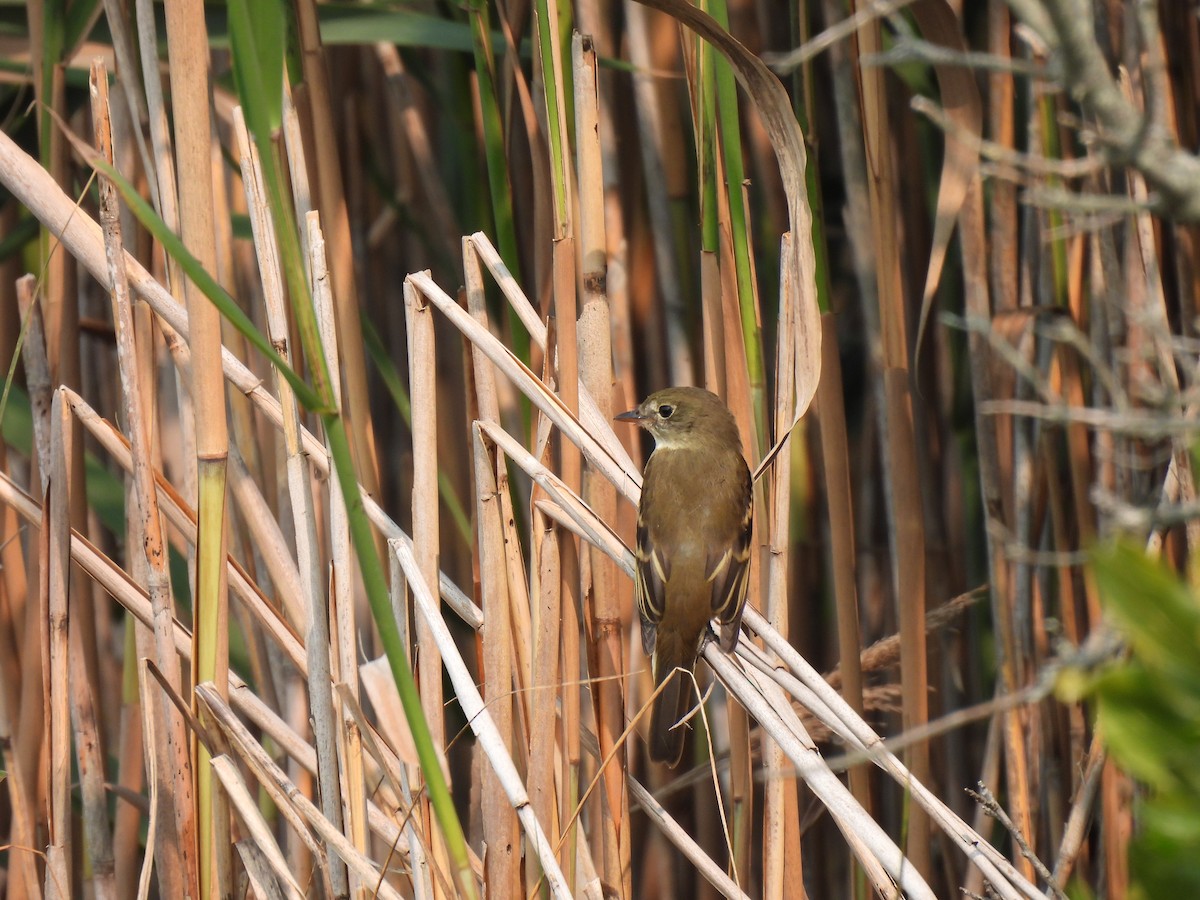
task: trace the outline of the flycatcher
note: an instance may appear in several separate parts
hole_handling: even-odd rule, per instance
[[[695,697],[691,675],[711,618],[720,622],[720,647],[727,652],[735,647],[747,593],[752,524],[752,483],[735,420],[723,401],[712,392],[692,387],[673,387],[654,393],[633,410],[617,415],[616,420],[633,421],[650,431],[656,445],[646,465],[637,522],[636,561],[636,598],[641,619],[643,647],[652,660],[655,685],[667,683],[653,704],[649,729],[650,758],[673,767],[681,761],[686,727],[679,724]]]

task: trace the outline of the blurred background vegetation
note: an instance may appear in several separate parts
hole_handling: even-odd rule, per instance
[[[8,375],[0,406],[0,896],[459,896],[872,896],[906,872],[908,895],[1149,897],[1200,893],[1200,619],[1194,467],[1200,190],[1200,21],[1190,3],[1106,0],[635,2],[318,3],[313,0],[36,0],[0,3],[0,363]],[[752,468],[779,444],[757,492],[754,606],[897,751],[928,797],[865,761],[833,712],[793,698],[780,727],[807,731],[844,779],[853,805],[905,854],[899,869],[795,770],[800,749],[717,687],[680,771],[649,766],[634,722],[651,690],[626,574],[643,443],[606,422],[653,390],[680,383],[710,386],[735,410]],[[967,822],[1008,868],[980,868],[947,815]],[[735,699],[753,681],[721,675]],[[803,678],[777,647],[771,666]]]

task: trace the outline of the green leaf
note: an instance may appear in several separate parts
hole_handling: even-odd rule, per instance
[[[326,44],[370,44],[381,41],[407,47],[469,52],[473,49],[472,29],[468,23],[424,14],[408,9],[394,9],[386,10],[323,4],[319,6],[321,24],[321,37]],[[493,31],[490,39],[495,52],[501,52],[504,46],[502,36]]]
[[[1200,748],[1200,720],[1188,720],[1181,715],[1170,683],[1149,673],[1140,665],[1134,664],[1112,670],[1097,679],[1096,690],[1098,698],[1098,726],[1110,750],[1129,771],[1152,786],[1164,790],[1174,790],[1183,786],[1177,771],[1178,764],[1193,757]]]
[[[1128,641],[1129,653],[1082,686],[1097,699],[1097,727],[1114,761],[1149,787],[1137,793],[1136,814],[1139,830],[1129,848],[1132,899],[1200,896],[1200,639],[1200,610],[1191,591],[1175,574],[1134,546],[1114,546],[1095,555],[1095,571],[1107,615]]]
[[[284,57],[288,32],[286,12],[281,0],[256,0],[244,6],[244,16],[231,15],[231,24],[234,30],[233,41],[236,51],[233,56],[233,68],[239,96],[243,104],[256,103],[270,130],[274,132],[282,123]]]
[[[1095,561],[1095,573],[1109,614],[1147,666],[1170,669],[1200,685],[1200,607],[1189,589],[1161,564],[1150,560],[1138,549],[1123,544],[1097,554]]]

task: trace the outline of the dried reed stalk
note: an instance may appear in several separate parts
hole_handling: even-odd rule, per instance
[[[772,471],[765,521],[768,558],[765,615],[780,634],[789,634],[788,583],[788,546],[790,542],[791,506],[791,445],[788,437],[793,423],[795,381],[795,338],[799,305],[798,290],[790,267],[781,267],[780,292],[780,310],[776,358],[775,401],[771,425],[780,445]],[[761,743],[762,763],[767,781],[764,794],[763,897],[804,896],[800,838],[798,799],[794,782],[784,777],[784,755],[781,747],[769,740]],[[792,253],[790,234],[782,238],[781,255],[785,258]],[[785,880],[785,872],[792,877]]]
[[[439,569],[439,503],[437,489],[437,406],[436,363],[432,311],[411,279],[405,282],[405,310],[408,336],[409,386],[412,408],[413,459],[414,463],[412,501],[413,531],[413,551],[421,573],[428,583],[436,582]],[[415,653],[421,699],[434,747],[444,747],[446,743],[443,705],[442,660],[428,621],[418,616],[415,629]],[[448,853],[441,833],[432,828],[429,804],[426,797],[422,802],[424,830],[431,837],[431,853],[435,867],[448,870]]]
[[[572,42],[579,211],[577,220],[582,267],[580,277],[583,288],[576,329],[580,383],[595,400],[602,419],[611,419],[613,378],[610,309],[607,292],[607,242],[599,131],[597,64],[592,40],[576,34]],[[592,650],[588,657],[596,664],[589,667],[596,682],[592,690],[595,700],[601,755],[608,758],[625,726],[624,682],[624,648],[626,629],[616,590],[616,573],[610,561],[601,551],[592,549],[587,560],[591,583],[585,587],[585,604],[591,624]],[[630,830],[628,826],[628,799],[625,789],[625,755],[619,754],[604,768],[606,806],[613,830],[611,847],[606,844],[607,873],[619,872],[622,894],[631,892],[630,870],[622,861],[630,858]],[[584,499],[603,521],[615,520],[617,494],[601,474],[588,469],[582,483]]]
[[[222,349],[220,314],[194,283],[183,283],[190,329],[189,346],[192,355],[191,390],[195,411],[196,457],[200,540],[197,546],[194,593],[197,619],[192,683],[212,680],[223,694],[228,684],[228,612],[223,560],[226,552],[225,505],[228,438],[224,383],[220,360]],[[211,170],[211,137],[209,51],[203,5],[199,0],[184,0],[167,10],[167,34],[175,133],[175,155],[179,171],[188,175],[179,181],[182,240],[207,272],[217,271]],[[212,776],[207,759],[197,744],[194,749],[199,843],[198,880],[200,894],[207,897],[213,882],[213,812],[210,795]],[[179,686],[182,682],[172,679],[168,683]]]

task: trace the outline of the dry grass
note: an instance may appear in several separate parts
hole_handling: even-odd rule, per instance
[[[885,5],[703,6],[671,0],[412,10],[234,3],[205,24],[201,3],[174,3],[157,38],[152,4],[139,0],[76,20],[48,3],[30,3],[27,46],[0,49],[20,74],[4,85],[13,113],[0,136],[1,347],[9,368],[0,445],[0,897],[467,897],[952,896],[961,889],[1018,900],[1077,885],[1118,898],[1128,889],[1133,780],[1106,758],[1085,705],[1052,696],[1056,672],[1113,655],[1083,550],[1111,533],[1131,534],[1196,577],[1191,437],[1196,406],[1196,157],[1199,26],[1173,4],[1098,4],[1096,30],[1064,0],[990,3],[960,14],[945,0]],[[751,605],[736,654],[707,645],[685,771],[648,765],[638,736],[651,685],[633,611],[630,544],[645,446],[610,420],[652,389],[702,383],[728,399],[759,472]]]

